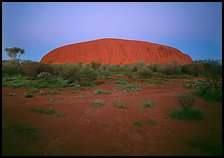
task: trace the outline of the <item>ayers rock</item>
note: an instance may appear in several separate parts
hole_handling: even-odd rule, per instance
[[[45,63],[59,64],[66,63],[75,63],[80,62],[89,64],[93,61],[102,63],[103,64],[109,64],[113,65],[118,64],[118,65],[129,64],[133,64],[139,61],[143,61],[146,63],[152,63],[169,64],[175,61],[179,62],[181,64],[187,64],[193,62],[190,56],[181,52],[178,49],[163,45],[148,42],[140,41],[128,40],[109,38],[100,39],[91,41],[84,42],[67,45],[57,48],[53,50],[48,53],[42,58],[40,62]]]

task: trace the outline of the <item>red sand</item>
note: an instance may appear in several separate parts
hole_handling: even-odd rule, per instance
[[[127,64],[133,64],[139,61],[143,61],[146,63],[157,63],[170,64],[174,62],[172,61],[176,61],[182,64],[187,64],[193,62],[190,56],[181,52],[178,49],[163,45],[140,41],[106,38],[102,39],[84,42],[73,44],[68,45],[57,48],[48,53],[42,58],[40,62],[47,63],[53,63],[57,64],[66,63],[73,63],[80,62],[89,64],[93,61],[98,62],[105,64],[116,64],[120,65]]]
[[[35,94],[33,98],[24,98],[24,92],[31,90],[18,88],[14,89],[6,88],[2,88],[3,92],[2,108],[3,112],[2,120],[3,128],[7,127],[10,122],[19,123],[27,123],[39,129],[39,139],[35,141],[29,141],[20,139],[19,135],[11,135],[3,136],[3,155],[20,155],[24,154],[31,155],[211,155],[200,149],[195,149],[186,145],[192,138],[199,138],[221,144],[222,142],[222,107],[220,103],[209,102],[200,97],[195,96],[196,100],[194,108],[200,110],[205,116],[204,120],[196,121],[184,121],[172,119],[169,116],[170,110],[179,107],[175,94],[194,91],[194,89],[187,89],[182,86],[185,79],[172,79],[170,83],[157,85],[143,83],[139,83],[142,89],[141,91],[122,92],[111,80],[108,84],[102,84],[96,87],[88,87],[84,90],[73,90],[66,88],[58,88],[53,91],[61,91],[63,94],[53,95],[49,94],[42,96]],[[62,116],[46,115],[29,111],[30,107],[41,107],[48,108],[52,107],[65,114]],[[140,106],[142,102],[148,100],[155,100],[155,106],[151,108],[146,108],[142,112]],[[105,100],[105,104],[100,107],[92,107],[91,104],[97,98]],[[122,100],[128,108],[124,109],[117,108],[112,102],[116,100]],[[111,90],[112,94],[106,94],[96,95],[92,93],[97,89]],[[138,120],[144,124],[140,128],[140,132],[136,131],[138,129],[133,123]],[[145,124],[151,118],[156,119],[158,125]],[[18,94],[16,96],[9,96],[9,92]],[[50,89],[41,88],[41,90],[50,91],[54,89]],[[54,98],[53,102],[48,101],[50,98]]]

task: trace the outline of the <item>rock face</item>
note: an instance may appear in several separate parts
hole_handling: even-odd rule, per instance
[[[40,62],[45,63],[59,64],[66,63],[75,63],[79,62],[86,63],[91,63],[92,61],[99,62],[103,64],[119,65],[128,64],[133,64],[139,61],[143,61],[146,63],[154,63],[169,64],[175,61],[179,62],[181,64],[187,64],[193,62],[190,56],[179,51],[178,49],[163,45],[140,41],[128,40],[108,38],[103,38],[105,39],[101,39],[90,41],[73,44],[63,46],[55,49],[48,53],[42,58]]]

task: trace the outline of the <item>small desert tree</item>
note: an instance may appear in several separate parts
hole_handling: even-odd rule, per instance
[[[12,47],[14,48],[5,48],[5,50],[10,58],[13,60],[17,59],[17,53],[20,57],[20,53],[21,55],[25,53],[24,49],[16,47]]]

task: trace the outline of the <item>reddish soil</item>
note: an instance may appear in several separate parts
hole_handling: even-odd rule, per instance
[[[175,48],[159,44],[141,41],[128,40],[108,38],[84,42],[67,45],[57,48],[48,53],[42,58],[40,62],[47,63],[59,64],[66,63],[72,63],[81,62],[87,64],[91,63],[92,61],[99,62],[103,64],[116,64],[120,65],[127,64],[133,64],[139,61],[143,61],[146,63],[151,63],[170,64],[176,61],[182,64],[187,64],[193,62],[190,56],[186,54],[182,53],[182,52]]]
[[[209,155],[211,154],[203,150],[191,147],[187,145],[190,140],[196,138],[214,142],[220,146],[222,142],[222,108],[221,103],[211,102],[207,101],[200,97],[195,96],[196,100],[194,106],[195,109],[199,109],[204,115],[205,119],[198,121],[186,121],[173,119],[168,115],[173,109],[179,107],[176,97],[176,94],[196,91],[193,89],[187,89],[183,87],[183,83],[187,79],[170,79],[170,82],[163,84],[152,84],[137,82],[142,89],[141,91],[133,91],[125,92],[121,90],[115,85],[114,81],[106,81],[107,84],[102,84],[95,87],[87,87],[83,90],[74,90],[67,88],[49,89],[41,88],[41,90],[48,91],[60,91],[63,93],[58,95],[48,94],[41,96],[35,93],[33,98],[25,98],[24,93],[32,89],[18,88],[14,89],[8,88],[2,88],[3,92],[2,109],[3,110],[2,123],[4,129],[11,123],[27,123],[39,129],[39,138],[35,140],[21,139],[20,134],[10,135],[3,135],[3,155]],[[47,115],[30,111],[30,107],[41,107],[48,108],[52,107],[65,114],[63,116]],[[141,101],[153,100],[156,102],[154,107],[141,109]],[[92,107],[91,104],[97,98],[105,100],[105,104],[98,107]],[[109,90],[113,94],[104,94],[98,95],[92,94],[95,89]],[[117,108],[113,101],[118,100],[123,101],[128,108],[123,109]],[[152,118],[156,119],[157,125],[146,124],[147,121]],[[142,121],[142,127],[136,127],[133,123],[136,121]],[[16,96],[9,96],[9,92],[18,94]],[[52,102],[48,101],[51,97],[55,100]]]

